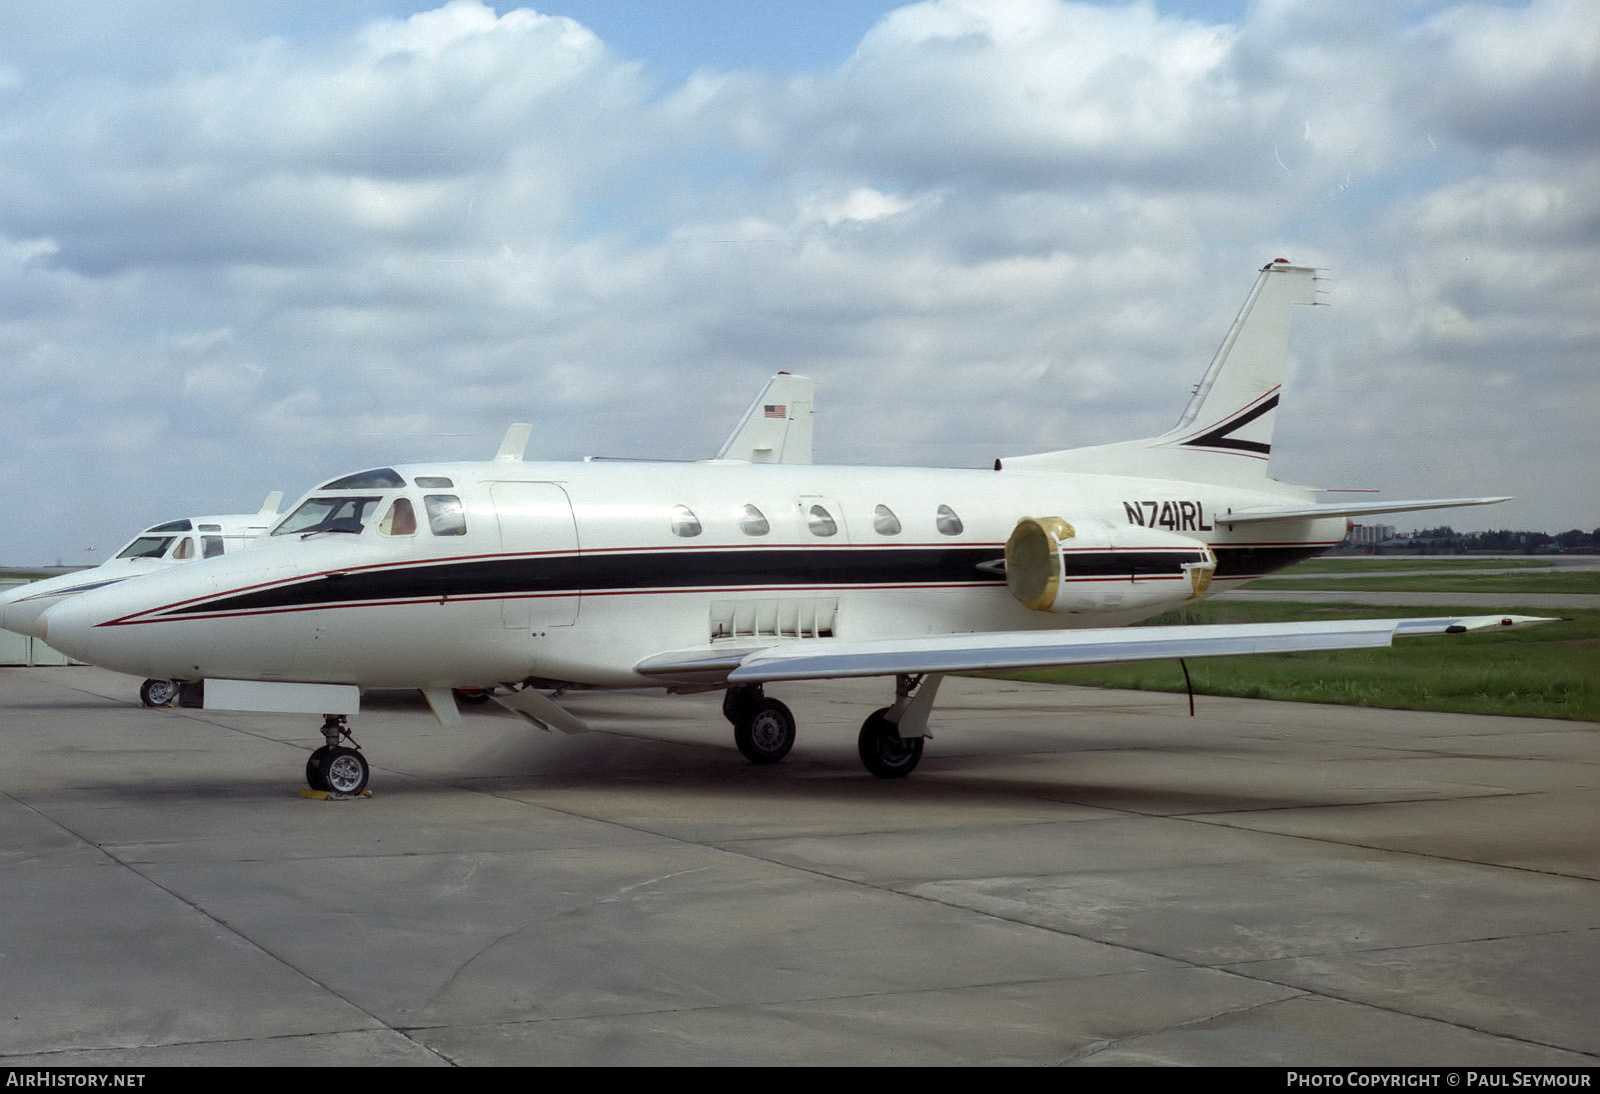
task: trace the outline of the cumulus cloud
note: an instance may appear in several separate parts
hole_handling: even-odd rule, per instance
[[[92,6],[100,18],[61,24],[42,6],[10,6],[0,24],[0,347],[10,380],[0,411],[0,475],[11,520],[0,531],[0,558],[45,560],[81,541],[109,545],[162,516],[253,507],[268,487],[294,491],[359,464],[488,454],[508,420],[534,419],[533,455],[709,456],[767,374],[783,368],[820,379],[819,453],[830,460],[984,465],[995,456],[1155,432],[1171,424],[1261,264],[1279,255],[1331,267],[1331,308],[1301,315],[1279,449],[1284,477],[1413,493],[1523,492],[1519,507],[1459,519],[1540,527],[1600,518],[1587,474],[1552,494],[1547,469],[1593,458],[1600,162],[1595,147],[1595,40],[1584,4],[1551,0],[1506,6],[1269,0],[1233,23],[1149,5],[931,0],[888,12],[840,63],[803,73],[704,67],[674,87],[573,19],[510,6],[392,1],[392,14],[351,17],[311,4]]]

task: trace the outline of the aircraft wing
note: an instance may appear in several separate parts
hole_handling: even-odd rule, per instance
[[[716,459],[764,463],[810,464],[812,460],[813,440],[812,417],[816,383],[807,377],[781,372],[770,379],[719,452]]]
[[[1290,519],[1363,516],[1441,508],[1494,504],[1512,499],[1509,497],[1463,498],[1322,503],[1304,505],[1266,506],[1232,510],[1216,515],[1218,522],[1226,524],[1255,523]]]
[[[1547,617],[1488,616],[1196,625],[984,633],[848,642],[822,638],[786,641],[758,649],[685,651],[648,658],[636,668],[645,675],[704,684],[720,679],[730,684],[752,684],[773,681],[911,674],[1013,670],[1091,664],[1266,653],[1317,651],[1388,647],[1396,637],[1520,628],[1554,620]]]

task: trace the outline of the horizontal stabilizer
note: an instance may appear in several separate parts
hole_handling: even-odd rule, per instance
[[[748,655],[726,678],[730,684],[748,684],[782,680],[957,672],[994,671],[1197,657],[1389,647],[1393,638],[1523,627],[1555,620],[1541,617],[1477,616],[1242,624],[1192,625],[953,635],[918,638],[838,642],[829,639],[787,641]]]
[[[1282,520],[1362,516],[1443,508],[1494,504],[1510,500],[1510,497],[1482,497],[1440,499],[1377,501],[1358,503],[1345,502],[1297,505],[1252,507],[1238,510],[1230,510],[1217,516],[1218,522],[1226,524],[1257,523]]]

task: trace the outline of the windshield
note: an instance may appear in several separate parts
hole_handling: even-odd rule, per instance
[[[334,497],[310,498],[273,530],[273,536],[296,534],[308,535],[321,532],[343,532],[359,534],[363,530],[365,517],[382,499],[378,496]]]
[[[138,537],[118,554],[116,558],[161,558],[173,540],[172,536],[147,536]]]

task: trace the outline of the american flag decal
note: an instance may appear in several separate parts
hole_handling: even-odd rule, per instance
[[[786,418],[786,405],[781,404],[775,405],[764,405],[763,409],[765,418]]]

